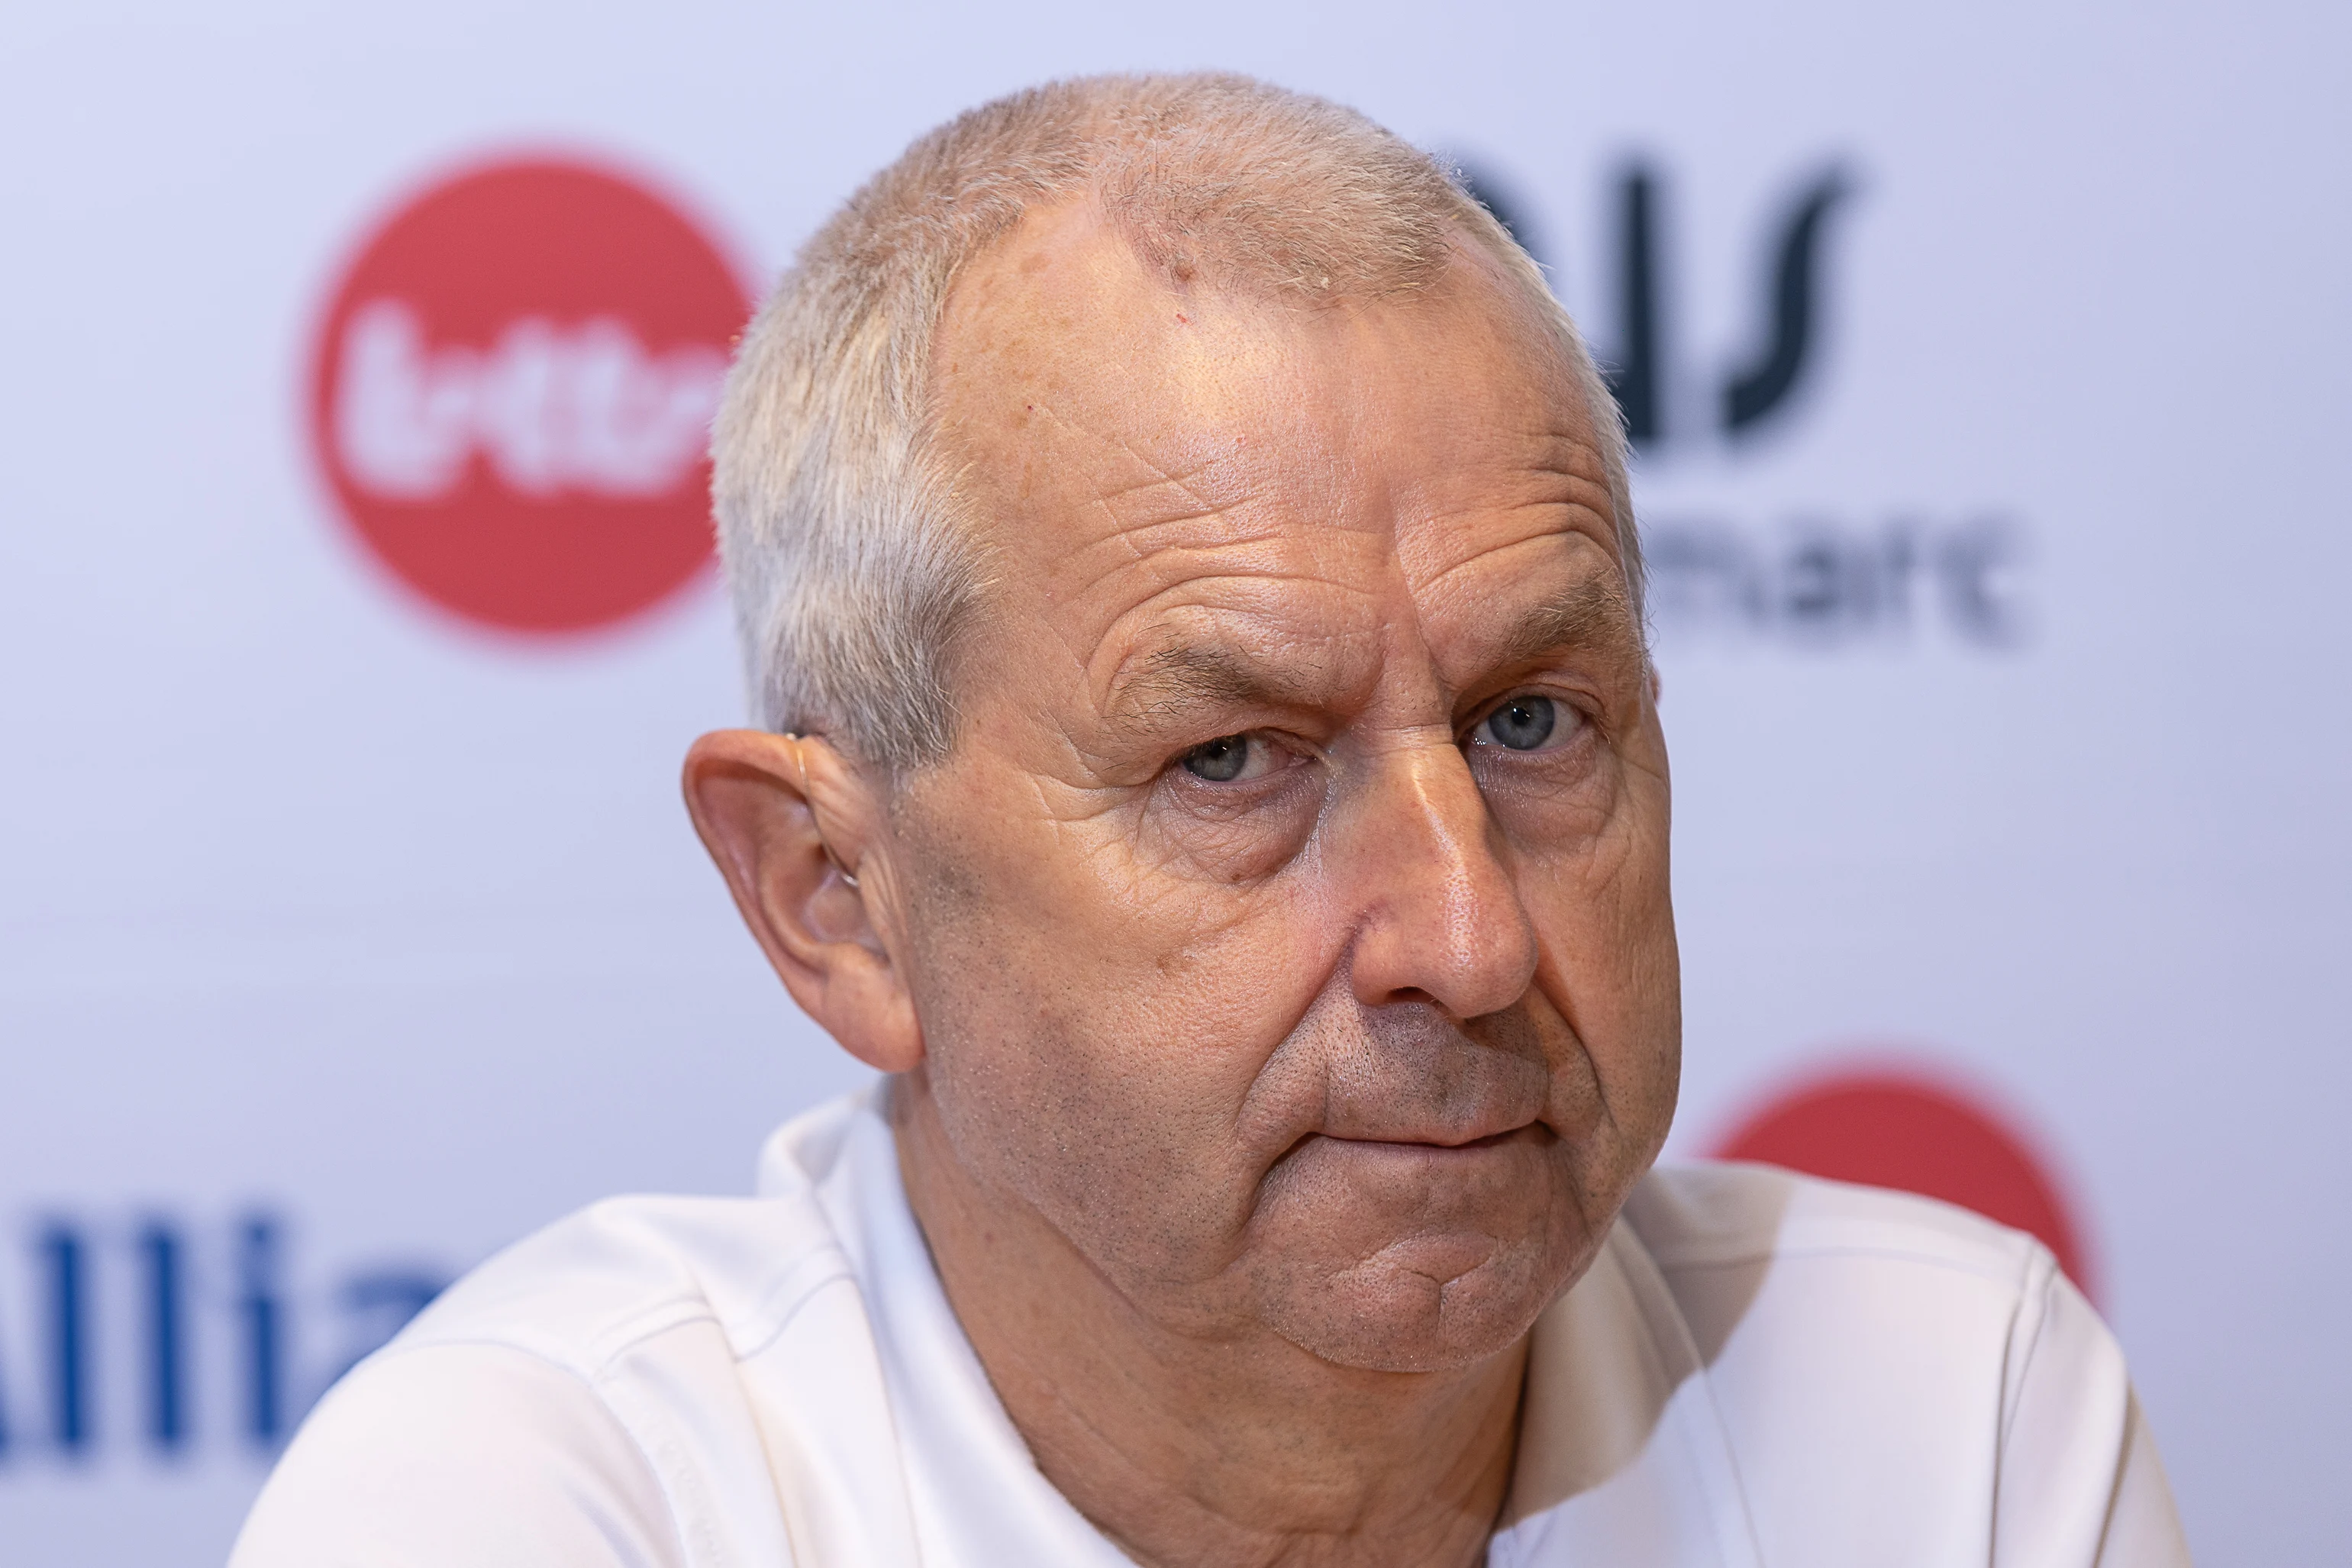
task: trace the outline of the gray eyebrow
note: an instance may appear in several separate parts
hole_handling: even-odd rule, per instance
[[[1106,700],[1105,712],[1117,719],[1147,720],[1166,710],[1192,706],[1228,707],[1302,705],[1311,700],[1318,671],[1299,668],[1299,660],[1286,658],[1278,664],[1214,644],[1185,643],[1164,647],[1129,663],[1114,676]]]
[[[1562,648],[1604,647],[1613,644],[1641,645],[1639,628],[1624,591],[1612,574],[1586,576],[1557,596],[1536,607],[1500,635],[1488,658],[1496,668],[1529,663]]]

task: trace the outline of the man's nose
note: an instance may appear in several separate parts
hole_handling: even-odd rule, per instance
[[[1389,751],[1372,764],[1343,834],[1343,886],[1356,917],[1350,961],[1350,983],[1359,1001],[1369,1006],[1426,997],[1459,1020],[1508,1008],[1527,993],[1538,961],[1536,931],[1516,888],[1505,847],[1467,761],[1448,735]]]

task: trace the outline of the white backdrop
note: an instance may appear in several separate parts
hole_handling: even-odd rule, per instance
[[[400,583],[361,542],[313,437],[310,374],[332,296],[371,233],[451,173],[516,156],[585,159],[661,193],[754,288],[855,184],[950,111],[1050,74],[1136,66],[1229,65],[1341,99],[1472,165],[1519,222],[1604,351],[1634,359],[1623,291],[1628,171],[1647,170],[1656,422],[1636,487],[1660,563],[1659,638],[1675,780],[1690,1066],[1676,1148],[1697,1152],[1775,1086],[1845,1058],[1917,1063],[2004,1107],[2070,1194],[2205,1563],[2319,1563],[2351,1556],[2352,1366],[2332,1305],[2352,1293],[2345,1102],[2352,1091],[2352,714],[2351,293],[2352,25],[2318,5],[1864,6],[1278,6],[567,5],[412,0],[402,5],[13,6],[0,26],[0,1549],[8,1563],[197,1564],[219,1559],[278,1438],[334,1371],[447,1274],[574,1205],[617,1190],[740,1191],[764,1131],[858,1076],[768,976],[688,830],[673,782],[687,741],[743,710],[724,614],[707,574],[639,615],[569,637],[489,633]],[[1763,416],[1727,430],[1727,385],[1769,358],[1769,278],[1794,212],[1826,182],[1801,372]]]

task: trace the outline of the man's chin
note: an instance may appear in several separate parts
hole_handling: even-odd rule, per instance
[[[1512,1349],[1570,1281],[1581,1259],[1562,1259],[1541,1245],[1500,1245],[1491,1237],[1454,1231],[1405,1237],[1366,1259],[1328,1270],[1302,1268],[1286,1279],[1264,1281],[1265,1320],[1284,1338],[1326,1361],[1362,1370],[1398,1373],[1436,1372],[1474,1364]]]

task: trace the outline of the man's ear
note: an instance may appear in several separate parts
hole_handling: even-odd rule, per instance
[[[909,1070],[923,1058],[922,1037],[904,976],[905,947],[879,801],[866,779],[822,740],[734,729],[705,734],[685,759],[683,784],[688,810],[754,937],[796,1002],[854,1056],[886,1073]]]

